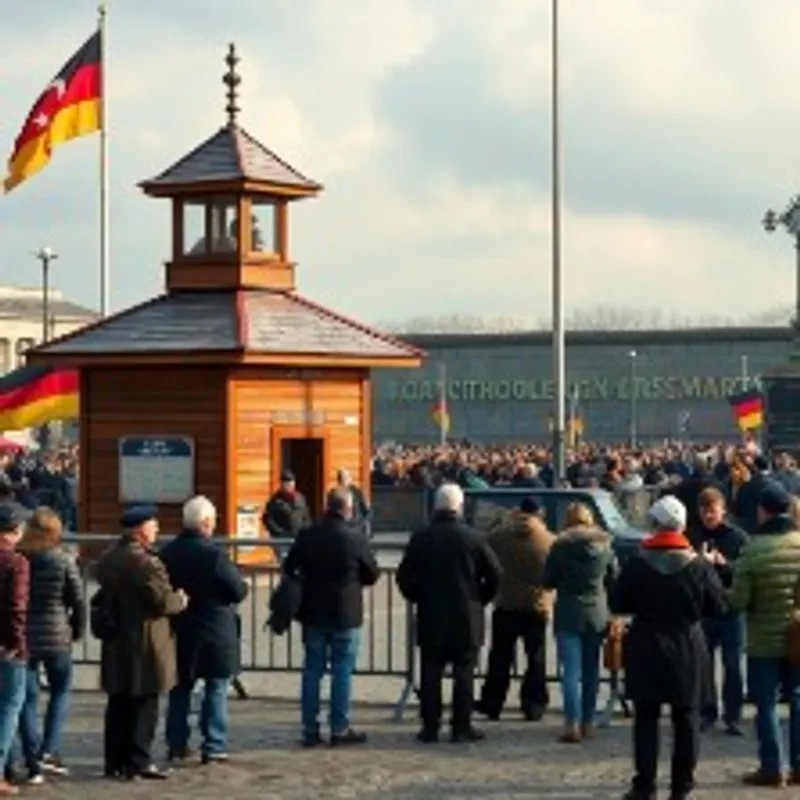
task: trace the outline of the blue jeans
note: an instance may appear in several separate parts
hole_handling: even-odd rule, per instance
[[[748,662],[748,677],[750,692],[756,708],[756,729],[758,740],[758,753],[761,771],[772,776],[783,772],[784,756],[778,706],[781,677],[781,659],[771,658],[749,657]],[[791,685],[789,693],[789,750],[788,757],[789,767],[793,772],[800,771],[800,679],[800,671],[796,668],[791,671]]]
[[[35,775],[39,770],[39,762],[44,754],[58,754],[61,735],[67,716],[73,671],[72,656],[70,652],[62,652],[39,658],[30,658],[27,665],[25,701],[20,718],[19,731],[25,763],[30,773]],[[49,690],[49,698],[44,720],[43,734],[40,738],[38,722],[39,676],[40,666],[44,668]]]
[[[722,717],[725,724],[737,724],[741,721],[744,696],[743,673],[742,667],[745,630],[744,615],[737,614],[720,618],[706,619],[703,623],[711,664],[711,684],[713,688],[713,698],[709,704],[703,708],[703,718],[715,722],[718,716],[717,705],[717,686],[715,678],[715,656],[717,649],[721,650],[723,673],[722,696],[723,713]]]
[[[556,635],[558,656],[561,666],[561,685],[566,723],[570,725],[591,725],[594,720],[599,685],[600,669],[600,655],[603,639],[603,634],[590,632],[584,633],[561,632]]]
[[[26,694],[26,665],[24,661],[0,659],[0,768],[4,770],[8,765]]]
[[[227,696],[230,678],[206,678],[204,682],[204,691],[199,713],[199,725],[202,738],[202,753],[208,755],[222,754],[226,751],[228,724],[228,700]],[[170,691],[166,719],[166,737],[168,748],[175,753],[179,753],[188,747],[190,736],[189,718],[194,682],[181,682]]]
[[[303,735],[311,738],[319,734],[320,684],[329,663],[331,672],[330,727],[332,735],[344,734],[350,727],[350,714],[352,690],[352,676],[356,666],[360,636],[359,629],[337,629],[315,626],[304,626],[303,637],[305,651],[302,676],[301,699]]]

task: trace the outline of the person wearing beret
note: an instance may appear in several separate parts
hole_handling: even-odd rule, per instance
[[[26,634],[29,600],[30,569],[28,560],[15,550],[22,537],[23,527],[27,517],[25,512],[17,503],[5,502],[0,505],[0,594],[5,600],[0,606],[0,766],[3,770],[0,780],[0,797],[12,796],[18,794],[19,789],[6,779],[13,743],[26,694],[27,660],[27,638]]]
[[[151,758],[151,749],[157,724],[159,696],[173,688],[176,681],[176,651],[170,617],[182,613],[188,604],[184,591],[173,589],[164,564],[152,551],[159,530],[156,507],[136,506],[125,510],[120,521],[124,532],[117,542],[99,561],[97,577],[107,610],[106,631],[102,642],[101,669],[102,688],[108,695],[105,722],[105,772],[107,777],[162,779],[168,774],[154,766]]]
[[[711,560],[699,556],[686,536],[687,509],[676,496],[666,495],[652,505],[649,514],[653,535],[643,541],[640,551],[624,564],[610,595],[611,613],[632,618],[625,642],[625,674],[627,695],[634,703],[634,779],[625,800],[655,800],[659,743],[659,719],[663,705],[670,705],[673,733],[670,800],[687,800],[692,794],[700,743],[700,711],[707,687],[708,653],[702,621],[725,614],[729,608],[725,591]]]
[[[788,783],[800,787],[800,671],[795,667],[787,667],[788,631],[797,600],[796,590],[800,579],[800,533],[791,516],[793,499],[777,481],[766,480],[759,494],[757,512],[758,528],[734,567],[731,602],[735,608],[746,615],[747,629],[746,637],[747,669],[750,693],[756,708],[759,768],[743,777],[746,785],[780,787],[787,783],[778,708],[779,691],[784,674],[788,683],[789,724]]]
[[[262,523],[271,537],[294,539],[301,530],[310,526],[312,522],[306,498],[297,490],[294,472],[285,469],[281,474],[280,488],[270,497],[265,506],[262,516]]]

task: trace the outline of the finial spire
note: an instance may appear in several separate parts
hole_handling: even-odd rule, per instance
[[[228,69],[222,80],[227,87],[227,91],[226,95],[227,99],[226,111],[228,118],[228,126],[234,126],[237,124],[237,116],[240,110],[238,103],[238,87],[241,82],[241,78],[236,71],[236,65],[239,63],[240,59],[236,53],[235,44],[229,44],[228,52],[225,59]]]

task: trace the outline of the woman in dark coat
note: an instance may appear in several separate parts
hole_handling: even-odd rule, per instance
[[[628,696],[634,702],[634,750],[635,776],[626,800],[650,800],[656,796],[660,706],[670,704],[674,736],[670,800],[686,800],[693,788],[700,738],[700,711],[708,665],[708,656],[702,625],[702,619],[725,614],[728,608],[725,592],[711,563],[697,555],[684,534],[687,513],[684,505],[676,497],[666,496],[655,503],[649,511],[655,534],[644,541],[641,552],[625,564],[611,596],[611,608],[614,613],[634,617],[626,639],[625,670]]]

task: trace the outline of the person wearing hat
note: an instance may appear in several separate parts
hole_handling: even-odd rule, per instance
[[[490,533],[488,542],[498,559],[502,573],[493,611],[488,672],[475,710],[494,720],[498,719],[506,699],[518,638],[523,640],[528,665],[520,688],[520,702],[523,715],[529,720],[541,720],[548,703],[546,676],[546,632],[551,606],[551,593],[542,588],[541,579],[547,555],[555,538],[543,522],[541,504],[533,494],[523,498],[519,509],[511,512],[508,518]]]
[[[796,591],[800,577],[800,534],[791,516],[793,498],[777,481],[765,481],[758,499],[758,528],[734,568],[731,602],[736,609],[746,614],[747,630],[746,636],[747,668],[750,693],[756,708],[756,730],[759,743],[759,768],[743,777],[747,785],[778,787],[786,784],[784,757],[778,709],[778,693],[788,648],[788,631],[798,598]],[[789,725],[788,782],[800,787],[800,671],[796,668],[789,668]]]
[[[21,539],[27,515],[22,507],[12,502],[5,502],[0,505],[0,595],[5,600],[0,607],[0,766],[4,772],[0,774],[0,797],[16,795],[19,789],[6,780],[6,771],[9,766],[13,743],[26,694],[27,660],[27,637],[26,633],[29,602],[30,569],[28,560],[15,549]]]
[[[279,489],[268,499],[262,515],[262,522],[271,537],[295,539],[300,530],[308,527],[312,524],[306,498],[297,490],[295,476],[291,470],[285,470],[281,473]]]
[[[158,697],[174,687],[176,679],[176,653],[170,617],[181,613],[187,607],[187,595],[182,591],[173,589],[164,565],[152,550],[159,530],[156,506],[140,505],[125,510],[119,522],[125,532],[98,563],[97,576],[109,619],[106,625],[110,630],[102,641],[101,666],[101,684],[108,697],[105,720],[105,773],[109,777],[160,779],[167,776],[152,763],[151,750],[158,718]]]
[[[614,614],[632,617],[625,644],[625,673],[627,694],[634,704],[634,779],[625,800],[651,800],[655,799],[659,745],[659,720],[662,705],[670,705],[673,731],[671,800],[688,800],[694,787],[694,776],[700,747],[700,711],[705,692],[708,670],[708,654],[702,620],[725,614],[728,607],[725,591],[711,562],[699,556],[686,537],[687,509],[677,497],[666,495],[651,506],[649,516],[653,534],[643,541],[640,551],[624,564],[611,594],[611,610]]]

